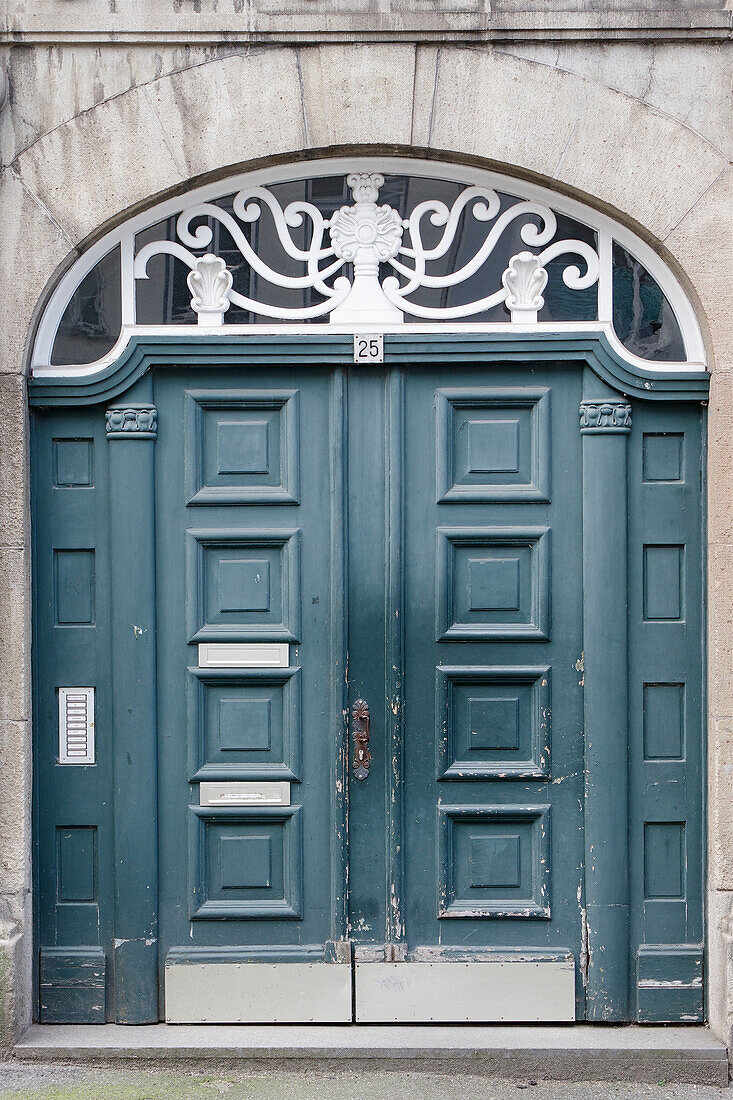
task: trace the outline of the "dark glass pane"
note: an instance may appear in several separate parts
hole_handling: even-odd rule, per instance
[[[629,351],[643,358],[659,361],[683,361],[686,357],[683,339],[678,323],[669,302],[660,287],[643,265],[614,241],[613,250],[613,325],[618,338]]]
[[[579,290],[568,288],[563,280],[563,273],[569,266],[576,266],[582,275],[586,274],[587,266],[585,260],[577,254],[569,252],[552,261],[547,265],[548,281],[543,294],[545,304],[538,316],[539,321],[581,321],[598,319],[598,282],[584,290]],[[596,231],[561,214],[557,214],[557,228],[556,239],[579,240],[587,244],[597,252],[598,246]]]
[[[56,365],[70,365],[94,362],[111,350],[119,336],[121,327],[121,268],[120,247],[116,246],[84,278],[72,296],[59,324],[51,355],[51,364]]]

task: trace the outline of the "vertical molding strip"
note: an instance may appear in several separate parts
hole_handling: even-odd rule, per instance
[[[348,803],[347,799],[349,750],[347,663],[348,633],[348,583],[345,461],[347,433],[347,414],[344,369],[333,368],[330,385],[330,469],[331,581],[330,611],[331,623],[330,663],[332,680],[331,707],[332,722],[331,757],[331,808],[332,830],[331,857],[332,940],[338,943],[346,940],[348,924]]]
[[[586,367],[583,378],[583,399],[580,406],[583,474],[583,594],[585,761],[585,884],[588,936],[588,962],[586,992],[586,1013],[588,1021],[623,1021],[629,1018],[629,986],[628,754],[627,573],[627,439],[631,426],[631,408],[619,394],[606,388]]]
[[[387,911],[386,920],[386,954],[397,960],[404,955],[395,947],[407,942],[403,906],[404,884],[404,709],[404,510],[403,506],[405,429],[404,410],[404,369],[397,368],[389,372],[387,384],[387,429],[385,442],[388,502],[386,517],[387,575],[385,616],[386,628],[386,672],[385,729],[387,733],[386,780],[385,786],[387,831],[386,888]]]
[[[99,738],[99,752],[113,752],[114,795],[114,1018],[116,1023],[135,1024],[158,1022],[158,880],[155,537],[154,446],[157,433],[157,412],[152,403],[120,403],[106,412],[106,429],[109,442],[112,645],[113,652],[112,731]],[[142,394],[152,393],[152,382],[146,379]]]

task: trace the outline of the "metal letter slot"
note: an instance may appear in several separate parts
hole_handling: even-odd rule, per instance
[[[277,643],[201,643],[199,647],[199,668],[253,668],[268,667],[287,668],[289,664],[289,645]]]
[[[59,738],[58,763],[64,765],[89,765],[95,763],[94,688],[59,688],[58,696],[59,708]]]
[[[262,782],[200,782],[199,798],[201,806],[243,806],[248,805],[271,806],[290,806],[290,782]]]

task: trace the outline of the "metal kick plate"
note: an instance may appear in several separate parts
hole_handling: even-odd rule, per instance
[[[199,668],[286,668],[289,664],[289,645],[285,643],[200,643],[199,648]]]
[[[437,962],[357,963],[355,969],[356,1023],[510,1023],[571,1022],[575,1020],[575,964],[571,958],[566,960],[467,962]]]
[[[195,1024],[350,1023],[352,1018],[352,975],[350,965],[288,962],[282,963],[249,962],[245,963],[199,963],[165,965],[165,993],[166,1019],[168,1023]]]
[[[247,805],[270,806],[290,806],[290,782],[262,782],[200,782],[199,798],[201,806],[243,806]]]

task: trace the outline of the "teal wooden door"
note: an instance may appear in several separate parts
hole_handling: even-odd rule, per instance
[[[383,368],[197,363],[156,369],[107,406],[39,410],[34,420],[39,1011],[44,1020],[313,1021],[689,1020],[702,1018],[702,421],[695,405],[625,400],[587,368],[548,357],[492,358],[472,352],[448,364],[425,343],[425,358]],[[95,691],[96,757],[74,766],[59,757],[59,706],[65,689]],[[368,706],[370,767],[354,766]]]
[[[161,963],[168,1020],[350,1020],[351,974],[345,943],[345,792],[340,757],[345,685],[343,551],[344,507],[340,461],[342,412],[338,377],[325,369],[247,373],[172,371],[157,379],[155,396],[161,423],[156,464],[158,605],[158,681]]]
[[[350,380],[350,690],[372,703],[372,767],[368,780],[351,785],[351,925],[357,940],[356,987],[357,1020],[573,1019],[576,1011],[576,960],[582,940],[583,822],[581,472],[577,411],[582,384],[576,371],[539,367],[524,372],[476,367],[422,366],[384,376],[354,373]]]

